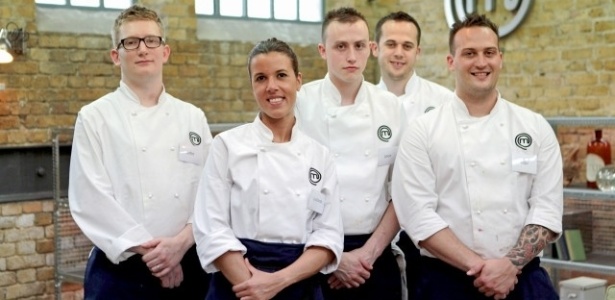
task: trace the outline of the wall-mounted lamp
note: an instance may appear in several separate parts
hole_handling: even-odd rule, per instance
[[[17,28],[17,25],[13,22],[8,23],[6,28],[0,28],[0,63],[9,63],[13,61],[15,55],[24,54],[26,50],[27,33],[24,32],[23,28]],[[9,28],[11,25],[16,28],[12,29]]]

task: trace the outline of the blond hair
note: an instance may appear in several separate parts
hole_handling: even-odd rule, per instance
[[[112,40],[114,49],[120,43],[119,36],[120,27],[126,23],[134,21],[152,21],[156,22],[160,29],[163,40],[165,40],[164,27],[160,17],[155,11],[145,7],[137,5],[134,5],[121,12],[119,16],[115,19],[114,27],[112,33]]]

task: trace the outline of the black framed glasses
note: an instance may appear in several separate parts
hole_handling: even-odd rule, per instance
[[[143,38],[131,37],[125,38],[120,41],[117,47],[118,51],[121,46],[126,50],[133,50],[139,47],[141,42],[143,42],[147,48],[151,48],[149,49],[160,47],[163,43],[162,37],[158,36],[147,36]]]

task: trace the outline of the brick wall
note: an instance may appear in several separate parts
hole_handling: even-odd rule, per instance
[[[548,116],[609,116],[615,112],[615,101],[610,101],[615,93],[615,7],[614,1],[591,0],[535,0],[529,15],[519,28],[500,42],[504,52],[504,66],[499,88],[504,97]],[[50,128],[58,126],[72,126],[80,107],[116,88],[119,80],[119,70],[112,65],[108,55],[110,40],[108,36],[49,33],[41,34],[36,26],[36,12],[34,0],[0,0],[0,26],[11,21],[25,28],[29,35],[27,55],[18,57],[12,64],[0,65],[0,82],[6,83],[7,89],[0,91],[0,146],[20,146],[50,143]],[[200,41],[196,39],[196,22],[193,0],[144,0],[139,3],[159,7],[168,17],[168,33],[173,54],[165,69],[165,83],[170,93],[203,108],[211,123],[252,121],[256,108],[246,75],[245,60],[252,43]],[[53,250],[51,222],[52,201],[0,204],[0,299],[47,299],[53,297]],[[423,27],[422,50],[417,70],[420,75],[452,88],[453,81],[446,67],[448,36],[442,1],[402,0],[329,0],[326,7],[355,6],[367,16],[372,29],[379,17],[393,10],[404,10],[415,16]],[[325,75],[325,63],[318,56],[315,45],[293,45],[300,59],[300,66],[306,82]],[[364,78],[376,82],[379,77],[375,59],[371,59]],[[502,23],[510,17],[501,8],[489,16]],[[484,1],[477,1],[480,9]]]
[[[53,295],[54,289],[53,281],[54,275],[53,261],[54,255],[52,212],[53,214],[53,201],[32,201],[28,202],[5,204],[0,207],[0,299],[25,299],[32,297],[46,295]]]
[[[615,24],[615,4],[611,1],[589,0],[544,0],[534,3],[528,17],[517,30],[502,40],[501,45],[504,50],[504,70],[501,76],[500,90],[506,98],[550,116],[562,115],[573,116],[610,115],[615,109],[615,104],[610,99],[615,92],[613,83],[615,76]],[[109,36],[38,33],[35,21],[35,7],[32,0],[20,1],[0,0],[0,24],[12,21],[24,27],[30,33],[27,56],[18,56],[15,63],[0,65],[0,82],[6,82],[7,89],[0,92],[0,145],[20,145],[45,143],[49,141],[49,128],[55,126],[71,126],[80,107],[115,88],[119,80],[119,70],[112,65],[108,55]],[[251,121],[256,107],[252,98],[245,68],[246,53],[252,48],[252,43],[196,41],[196,22],[192,0],[173,1],[149,0],[141,3],[158,7],[168,16],[168,33],[173,53],[165,69],[165,83],[170,92],[203,108],[212,123]],[[402,9],[413,14],[423,27],[422,50],[417,69],[419,74],[452,88],[454,84],[445,64],[448,37],[442,2],[413,0],[353,0],[337,1],[329,0],[327,9],[350,4],[364,13],[373,27],[379,17],[392,10]],[[316,52],[316,45],[293,45],[298,54],[306,82],[324,76],[325,65]],[[371,59],[365,75],[367,80],[377,81],[378,75],[375,59]],[[505,23],[511,14],[496,7],[496,12],[488,14],[495,20]]]

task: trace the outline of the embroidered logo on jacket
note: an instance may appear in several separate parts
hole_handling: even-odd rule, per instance
[[[189,135],[190,142],[195,146],[196,146],[200,145],[201,142],[201,138],[198,134],[194,132],[190,132]]]
[[[435,107],[434,106],[430,106],[426,108],[424,112],[425,113],[429,112],[430,111],[435,109]]]
[[[532,138],[529,134],[525,133],[519,133],[515,138],[515,142],[516,146],[524,150],[528,150],[526,149],[531,146],[532,142]]]
[[[309,180],[311,184],[315,186],[321,180],[321,176],[322,176],[320,172],[314,168],[310,168],[309,173]]]
[[[379,127],[378,130],[377,134],[379,139],[385,142],[388,142],[392,136],[392,132],[390,128],[388,126],[384,125],[383,125]]]

